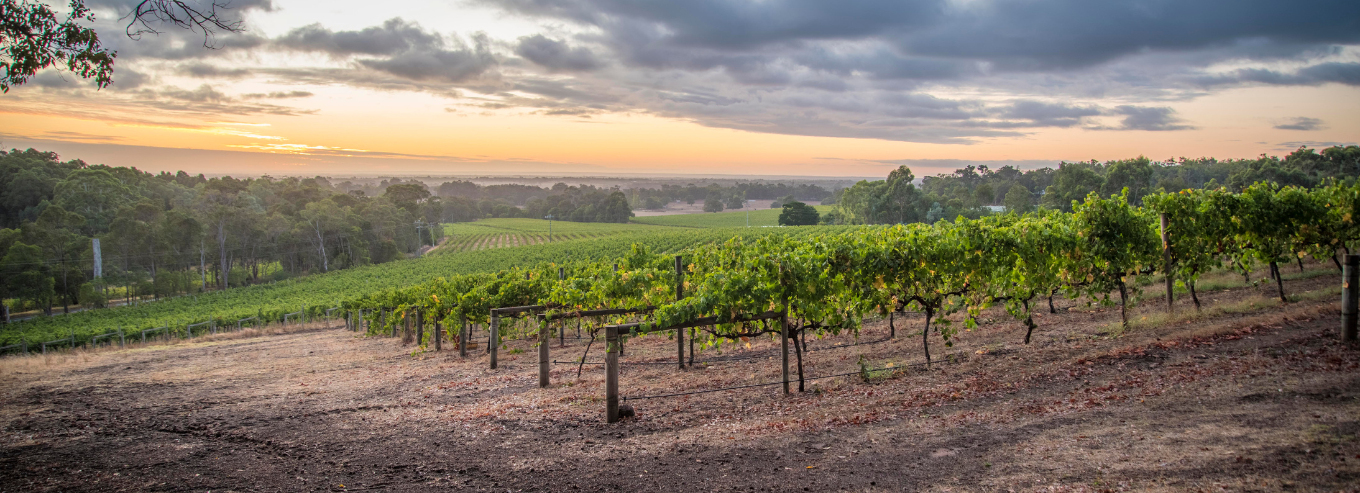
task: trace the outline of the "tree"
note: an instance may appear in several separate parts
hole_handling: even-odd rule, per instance
[[[383,195],[394,204],[412,213],[413,215],[418,214],[418,203],[432,196],[426,186],[422,183],[406,183],[389,186],[385,191]]]
[[[24,84],[39,71],[58,64],[84,79],[93,78],[100,89],[112,83],[116,53],[102,46],[97,32],[80,24],[96,20],[84,0],[70,0],[70,12],[63,22],[46,3],[24,0],[0,0],[0,84],[0,91],[7,92],[11,87]],[[203,32],[205,47],[211,48],[216,31],[239,32],[245,30],[242,21],[222,19],[218,10],[228,8],[228,2],[215,0],[206,7],[181,0],[141,0],[127,17],[126,34],[135,40],[145,33],[159,34],[156,25],[167,24],[184,29]]]
[[[814,225],[818,224],[819,218],[819,213],[815,208],[799,201],[791,201],[783,205],[781,213],[778,219],[779,225],[789,225],[793,226],[802,225]]]
[[[705,200],[703,208],[704,212],[721,212],[725,209],[722,201],[714,197],[710,197]]]
[[[1007,192],[1004,199],[1004,205],[1007,212],[1012,212],[1018,214],[1023,214],[1033,210],[1032,196],[1028,189],[1018,183],[1011,186]]]
[[[0,299],[13,298],[41,307],[50,312],[50,308],[54,294],[54,280],[49,266],[44,262],[42,249],[35,245],[28,245],[21,242],[14,242],[0,262],[0,292]]]
[[[728,197],[724,204],[727,209],[740,209],[745,207],[745,196],[744,192],[736,192]]]
[[[1090,193],[1102,190],[1105,180],[1093,169],[1094,165],[1090,163],[1060,163],[1055,175],[1053,184],[1046,188],[1041,203],[1047,208],[1068,212],[1072,212],[1072,202],[1081,200]]]
[[[88,235],[99,234],[107,231],[119,209],[128,203],[133,193],[106,169],[85,168],[73,172],[54,186],[54,202],[69,211],[80,214],[88,220],[81,233]]]
[[[1143,196],[1150,192],[1154,172],[1150,160],[1142,155],[1137,158],[1117,161],[1107,164],[1105,181],[1102,194],[1107,196],[1117,194],[1122,190],[1127,189],[1129,202],[1133,204],[1141,204]]]

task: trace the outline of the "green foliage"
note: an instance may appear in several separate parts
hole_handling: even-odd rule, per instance
[[[115,53],[103,47],[94,29],[81,26],[82,21],[94,22],[94,16],[82,0],[71,0],[66,20],[60,21],[50,6],[44,3],[25,0],[0,0],[0,38],[3,54],[0,58],[0,91],[7,92],[11,87],[24,84],[40,70],[59,64],[81,78],[93,78],[98,88],[104,88],[113,82],[112,77]]]
[[[1033,197],[1029,190],[1021,184],[1015,184],[1009,188],[1005,196],[1003,204],[1007,212],[1011,212],[1017,214],[1024,214],[1033,210]]]
[[[778,220],[780,226],[814,225],[818,224],[820,219],[818,211],[813,207],[797,201],[796,200],[783,204]]]

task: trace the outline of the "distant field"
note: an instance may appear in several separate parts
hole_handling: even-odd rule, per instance
[[[753,227],[772,226],[778,226],[778,217],[783,209],[766,209],[753,211],[739,210],[729,212],[689,214],[639,217],[632,219],[633,223],[658,226],[696,228],[731,228],[748,226],[748,213],[749,215],[749,226]],[[825,213],[832,210],[834,206],[815,206],[819,213]]]
[[[600,238],[629,233],[642,233],[671,231],[670,227],[643,224],[587,223],[552,221],[550,229],[548,220],[520,218],[481,219],[477,222],[445,224],[445,232],[448,239],[444,245],[430,252],[436,255],[449,253],[541,244],[569,240]]]

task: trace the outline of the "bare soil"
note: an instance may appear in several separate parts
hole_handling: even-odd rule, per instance
[[[960,332],[949,349],[931,335],[935,365],[923,367],[919,315],[896,319],[897,337],[887,341],[887,321],[870,323],[855,346],[849,335],[810,341],[805,370],[810,377],[854,372],[863,367],[888,371],[808,381],[806,392],[785,396],[778,385],[650,399],[650,395],[779,382],[777,341],[758,339],[701,351],[696,367],[681,372],[674,367],[674,341],[657,335],[627,341],[621,388],[638,415],[613,425],[603,423],[603,371],[600,365],[554,365],[551,388],[537,389],[537,356],[530,340],[511,341],[495,371],[479,347],[464,361],[455,350],[425,352],[390,337],[363,337],[336,329],[132,349],[0,360],[0,491],[416,491],[458,489],[501,491],[1359,491],[1360,483],[1360,348],[1339,341],[1338,275],[1320,272],[1285,284],[1300,300],[1281,305],[1271,286],[1239,287],[1202,293],[1204,313],[1182,302],[1173,318],[1153,296],[1131,312],[1131,327],[1120,329],[1117,307],[1088,306],[1085,301],[1058,300],[1058,314],[1040,313],[1033,343],[1024,345],[1022,326],[997,308],[985,312],[977,329]],[[577,359],[588,340],[568,338],[566,348],[552,347],[554,360]],[[598,342],[586,361],[602,359]]]

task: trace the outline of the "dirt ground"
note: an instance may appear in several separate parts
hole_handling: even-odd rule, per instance
[[[854,347],[849,336],[812,340],[804,369],[810,377],[890,367],[867,380],[856,375],[808,381],[808,392],[783,396],[779,385],[651,399],[649,395],[778,382],[776,341],[762,339],[700,352],[698,366],[682,372],[673,367],[674,342],[661,335],[629,340],[620,387],[638,415],[614,425],[603,424],[603,369],[589,364],[578,381],[575,364],[555,364],[550,389],[537,389],[537,354],[530,341],[511,341],[495,371],[479,349],[465,361],[454,351],[422,352],[393,338],[365,337],[334,329],[151,347],[0,360],[0,491],[415,491],[455,489],[509,491],[1360,491],[1360,348],[1339,342],[1339,276],[1319,270],[1285,284],[1299,300],[1281,305],[1270,287],[1235,287],[1202,293],[1203,313],[1182,302],[1175,317],[1166,317],[1151,285],[1128,330],[1118,327],[1118,309],[1059,299],[1058,314],[1040,313],[1033,343],[1024,345],[1022,326],[998,309],[985,312],[979,328],[959,333],[950,349],[931,336],[936,364],[923,368],[919,315],[896,319],[897,338],[885,341],[887,321],[870,323]],[[577,359],[587,341],[568,338],[566,348],[553,347],[553,360]],[[587,361],[601,360],[597,343]]]

